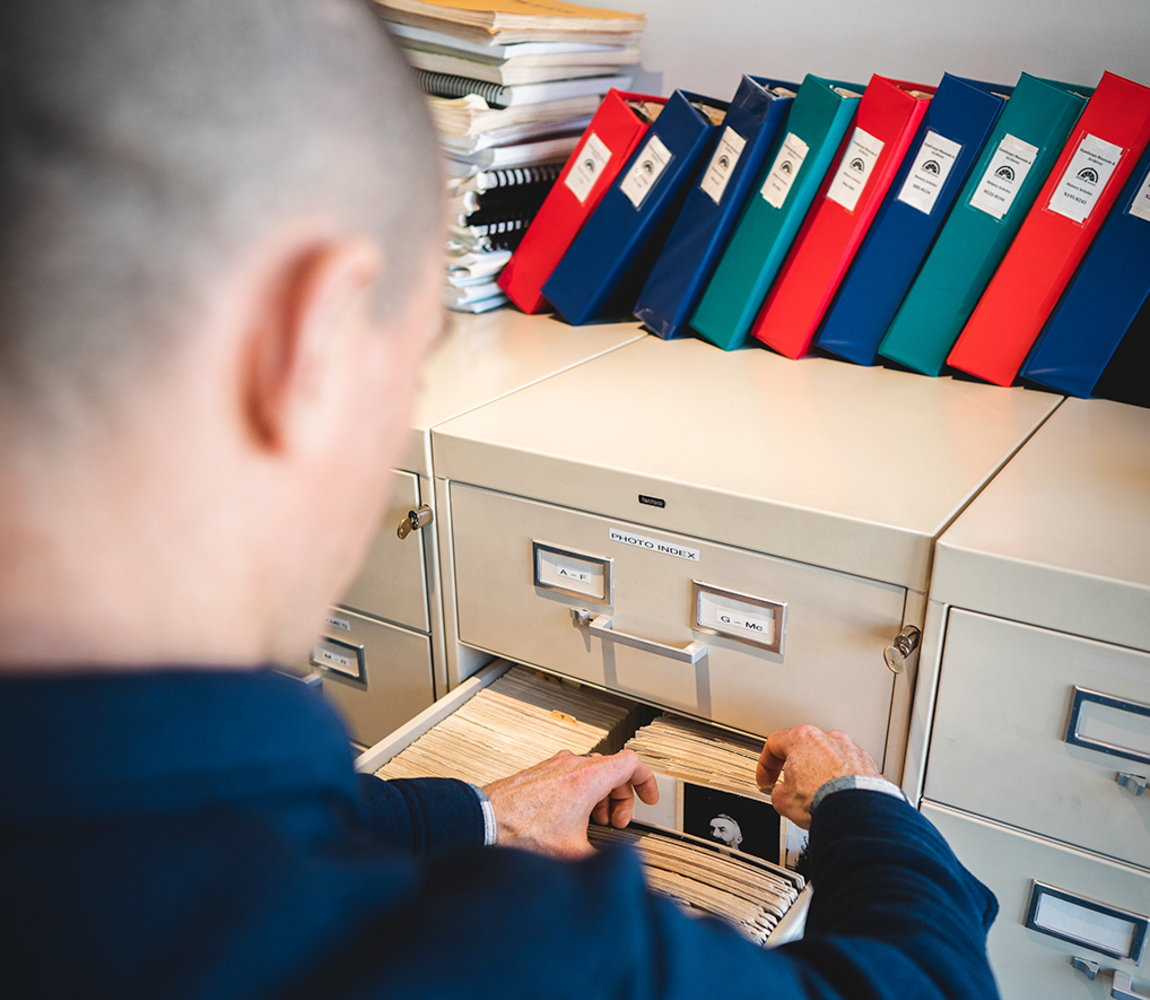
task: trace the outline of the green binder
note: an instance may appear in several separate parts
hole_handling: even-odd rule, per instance
[[[879,346],[880,355],[924,374],[936,377],[1051,171],[1092,90],[1045,80],[1023,73],[927,258]]]
[[[690,321],[692,329],[727,351],[743,345],[753,322],[830,165],[853,116],[864,88],[860,85],[828,80],[808,74],[799,88],[787,118],[777,136],[718,265]]]

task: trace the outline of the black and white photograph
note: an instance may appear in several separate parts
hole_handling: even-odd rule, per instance
[[[720,843],[730,848],[776,864],[780,863],[780,818],[769,802],[688,783],[683,784],[683,829],[685,833]]]

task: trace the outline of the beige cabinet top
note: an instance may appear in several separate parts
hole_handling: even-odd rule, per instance
[[[696,339],[666,342],[649,336],[435,427],[436,475],[791,558],[925,591],[934,540],[1059,403],[1061,396],[858,366],[816,357],[794,362],[758,347],[727,353]],[[587,337],[611,327],[584,327],[574,332]]]
[[[450,330],[434,350],[422,372],[421,386],[411,424],[413,433],[400,468],[425,476],[431,475],[430,427],[644,336],[636,322],[576,328],[547,316],[528,316],[508,308],[480,315],[454,314],[450,319]]]
[[[1102,400],[1067,399],[1051,418],[939,541],[931,597],[958,606],[1144,650],[1150,650],[1150,410]]]

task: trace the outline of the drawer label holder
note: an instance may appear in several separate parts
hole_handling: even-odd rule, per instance
[[[1055,938],[1088,948],[1111,957],[1139,963],[1146,941],[1150,918],[1101,903],[1034,879],[1025,922],[1026,927]]]
[[[321,668],[328,673],[365,683],[365,655],[363,646],[329,636],[321,636],[313,646],[310,659],[312,664]]]
[[[787,604],[711,585],[695,579],[692,583],[692,598],[694,623],[692,627],[700,631],[733,639],[758,647],[779,655],[783,655],[787,610]]]
[[[1064,739],[1065,743],[1144,764],[1150,764],[1150,705],[1074,686],[1069,721]],[[1137,747],[1124,746],[1102,736],[1123,732],[1125,739],[1141,737],[1143,743]],[[1134,730],[1139,722],[1144,734]]]
[[[532,544],[533,580],[535,586],[609,605],[613,603],[613,559],[533,540]]]

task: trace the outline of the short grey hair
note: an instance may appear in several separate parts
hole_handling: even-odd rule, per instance
[[[402,307],[420,262],[439,239],[441,180],[427,112],[408,69],[366,0],[5,0],[0,6],[0,401],[52,420],[53,411],[96,406],[161,362],[177,331],[208,301],[211,290],[258,234],[293,216],[318,214],[381,240],[388,260],[384,312]]]

